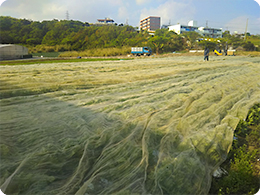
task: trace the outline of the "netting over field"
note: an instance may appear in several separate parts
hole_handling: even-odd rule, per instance
[[[202,57],[174,57],[112,62],[95,62],[13,66],[0,67],[1,111],[0,116],[1,190],[8,194],[138,194],[207,194],[210,187],[212,173],[225,159],[232,143],[234,130],[240,119],[245,119],[248,111],[255,103],[260,103],[260,58],[238,57],[211,57],[210,62],[202,62]]]

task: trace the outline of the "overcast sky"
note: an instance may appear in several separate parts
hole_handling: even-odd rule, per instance
[[[0,0],[0,16],[9,16],[17,18],[24,18],[36,21],[49,20],[55,19],[62,20],[66,19],[66,12],[68,11],[70,20],[79,20],[83,22],[95,23],[99,19],[107,17],[114,19],[116,23],[127,23],[133,26],[139,26],[139,20],[149,16],[161,16],[161,24],[171,24],[173,25],[179,23],[186,25],[190,20],[194,20],[198,22],[198,26],[206,26],[206,22],[209,27],[223,28],[223,31],[228,30],[232,32],[237,31],[240,33],[244,33],[246,28],[247,18],[248,20],[248,31],[252,34],[260,34],[260,7],[258,3],[260,0],[175,0],[84,0],[4,0],[6,1]]]

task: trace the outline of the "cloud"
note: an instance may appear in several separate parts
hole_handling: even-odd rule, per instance
[[[259,5],[260,7],[260,0],[255,0]]]
[[[161,16],[161,24],[168,24],[170,20],[172,24],[181,23],[186,24],[191,20],[197,20],[201,26],[207,19],[213,27],[224,27],[225,23],[230,29],[231,25],[226,22],[233,18],[237,22],[236,18],[248,15],[254,17],[249,19],[249,29],[255,29],[254,32],[260,32],[259,27],[251,27],[250,24],[254,22],[255,26],[259,24],[256,19],[259,18],[259,6],[256,6],[255,0],[246,1],[228,0],[209,1],[205,0],[125,0],[89,0],[85,1],[79,0],[46,0],[42,1],[38,0],[5,0],[7,1],[0,0],[1,5],[0,8],[0,12],[2,16],[11,16],[17,18],[25,18],[39,21],[57,19],[62,20],[66,19],[66,13],[68,10],[70,19],[75,20],[79,20],[85,22],[95,23],[100,18],[110,17],[115,20],[116,23],[123,23],[127,20],[130,25],[139,26],[139,20],[149,16]]]
[[[66,8],[65,9],[64,4],[59,4],[58,1],[60,0],[51,0],[39,1],[25,0],[21,1],[13,0],[6,0],[6,2],[1,7],[1,11],[2,15],[5,15],[20,18],[25,18],[35,20],[52,19],[56,18],[58,19],[62,17],[62,20],[65,16],[65,12]]]
[[[140,20],[148,16],[160,16],[161,18],[161,24],[168,24],[170,20],[172,24],[181,23],[186,24],[189,22],[188,21],[192,20],[196,10],[195,9],[192,5],[192,1],[171,1],[169,0],[162,4],[157,7],[148,9],[144,8],[141,12]]]
[[[0,7],[4,1],[7,1],[5,0],[0,0]]]
[[[136,0],[136,4],[139,5],[141,5],[149,2],[149,0]]]
[[[232,33],[236,32],[235,31],[239,33],[244,33],[245,31],[246,24],[247,18],[247,16],[241,16],[236,18],[235,18],[231,20],[225,24],[225,28],[229,30]]]
[[[255,18],[251,16],[245,15],[243,16],[242,16],[235,18],[231,20],[225,24],[225,28],[229,30],[232,33],[236,32],[235,31],[239,33],[244,33],[246,29],[247,21],[248,20],[247,32],[248,32],[252,33],[253,32],[258,32],[259,35],[260,29],[260,18]]]
[[[128,18],[129,14],[128,9],[126,7],[122,6],[123,7],[119,7],[118,12],[118,18]]]
[[[99,18],[109,17],[113,17],[117,16],[118,6],[122,5],[123,0],[90,0],[86,1],[76,0],[72,1],[68,0],[47,0],[43,1],[27,0],[7,0],[4,5],[0,7],[1,16],[2,15],[10,16],[18,18],[26,18],[34,20],[40,20],[38,21],[46,20],[59,19],[61,20],[66,18],[66,11],[68,11],[71,19],[84,21],[95,22]]]

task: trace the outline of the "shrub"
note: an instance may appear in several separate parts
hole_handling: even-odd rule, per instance
[[[255,49],[255,48],[254,44],[249,41],[247,42],[243,45],[243,48],[247,51],[254,51]]]
[[[258,151],[257,150],[257,149],[250,151],[249,152],[246,145],[244,145],[237,150],[234,156],[234,160],[231,161],[230,170],[229,168],[228,175],[223,177],[224,178],[220,180],[215,183],[215,185],[219,186],[218,194],[255,194],[259,189],[259,179],[257,175],[255,174],[254,170],[254,166],[252,162],[256,160]]]

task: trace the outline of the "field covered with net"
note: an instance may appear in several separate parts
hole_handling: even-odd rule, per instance
[[[150,194],[207,194],[211,184],[212,173],[225,159],[233,140],[233,133],[240,119],[245,119],[248,111],[253,105],[260,102],[260,57],[210,57],[210,62],[202,62],[202,56],[149,58],[130,60],[111,61],[1,66],[0,71],[0,143],[1,161],[0,170],[1,174],[0,187],[6,194]]]

